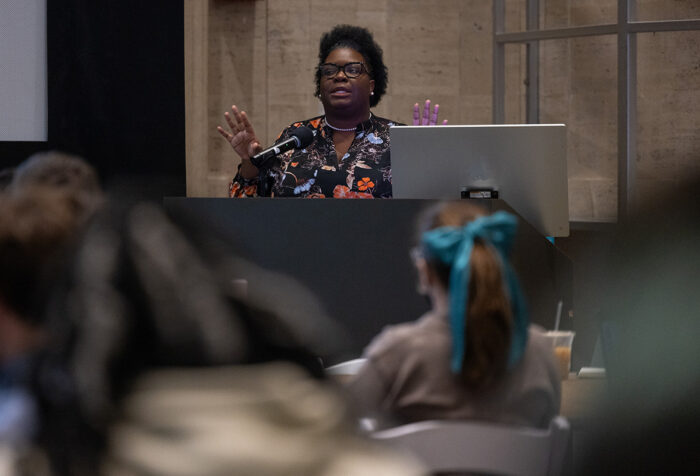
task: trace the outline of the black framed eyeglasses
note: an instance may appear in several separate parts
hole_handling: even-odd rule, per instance
[[[342,66],[332,63],[324,63],[319,66],[319,70],[322,76],[329,79],[335,77],[341,69],[347,78],[356,78],[364,72],[368,71],[362,62],[350,62]]]

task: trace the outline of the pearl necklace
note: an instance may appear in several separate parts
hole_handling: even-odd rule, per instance
[[[339,128],[332,125],[324,118],[327,126],[336,131],[347,132],[351,131],[355,131],[357,127],[347,128]],[[372,117],[371,111],[369,114],[369,118],[368,119]]]

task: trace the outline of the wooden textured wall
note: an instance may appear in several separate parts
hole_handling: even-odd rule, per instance
[[[428,98],[441,104],[441,114],[453,124],[480,124],[492,122],[492,5],[485,0],[185,0],[187,139],[187,196],[225,196],[239,159],[214,129],[223,122],[223,114],[233,103],[248,111],[262,143],[269,144],[288,123],[320,114],[320,104],[314,96],[313,74],[320,35],[341,22],[369,27],[383,49],[389,70],[389,89],[374,113],[404,122],[411,122],[411,104]],[[541,42],[540,122],[562,122],[568,125],[569,202],[571,220],[614,220],[617,207],[617,75],[616,38],[607,36]],[[640,196],[651,194],[661,183],[674,184],[690,172],[699,172],[700,86],[700,32],[639,34],[639,101],[637,183]],[[542,0],[540,25],[545,28],[616,22],[617,0]],[[507,48],[507,79],[506,116],[508,122],[525,122],[525,47],[516,44]],[[639,0],[638,14],[647,19],[700,18],[700,4],[695,0]],[[525,30],[524,0],[507,0],[507,30]]]

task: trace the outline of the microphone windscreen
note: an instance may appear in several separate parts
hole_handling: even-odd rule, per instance
[[[313,131],[308,127],[300,127],[291,132],[291,135],[298,138],[300,144],[299,145],[300,148],[303,148],[309,145],[313,141],[314,135]]]

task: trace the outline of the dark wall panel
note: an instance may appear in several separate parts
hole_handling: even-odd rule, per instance
[[[293,277],[315,294],[328,315],[346,329],[352,339],[346,342],[346,354],[326,356],[328,363],[358,356],[364,347],[385,325],[414,320],[427,310],[426,300],[416,292],[416,275],[408,252],[415,244],[416,223],[420,212],[438,202],[430,200],[393,199],[389,200],[309,200],[260,198],[243,200],[194,198],[170,198],[165,200],[166,209],[175,217],[195,217],[203,222],[196,229],[224,231],[234,253],[263,267]],[[568,311],[572,306],[572,261],[520,217],[512,254],[512,263],[519,277],[529,308],[531,322],[552,329],[558,301],[563,300],[562,329],[572,329]],[[267,281],[267,276],[239,275],[230,278],[247,278],[249,293],[285,301],[279,283]],[[491,212],[498,210],[514,211],[501,200],[485,200],[476,202]]]
[[[184,8],[182,3],[169,0],[151,0],[144,2],[129,0],[111,0],[96,2],[85,0],[47,0],[48,34],[49,136],[48,147],[68,151],[84,156],[95,165],[106,182],[132,176],[151,177],[158,186],[149,192],[155,195],[185,195],[184,80]]]

